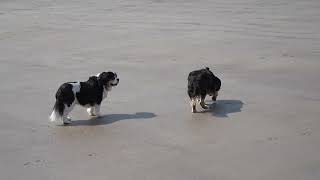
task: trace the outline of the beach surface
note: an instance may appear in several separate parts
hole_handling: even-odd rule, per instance
[[[227,0],[139,0],[125,1],[93,0],[89,1],[73,0],[68,1],[60,0],[0,0],[0,168],[0,180],[56,180],[60,179],[81,180],[243,180],[320,180],[320,174],[320,21],[320,0]],[[83,107],[76,107],[72,113],[73,123],[69,126],[60,126],[61,122],[51,123],[48,118],[54,105],[56,89],[65,81],[86,81],[89,76],[108,70],[117,72],[121,82],[111,92],[101,108],[102,118],[90,118]],[[208,112],[198,107],[200,113],[192,114],[187,93],[187,76],[189,72],[207,66],[223,81],[218,100]],[[207,104],[213,103],[207,98]]]

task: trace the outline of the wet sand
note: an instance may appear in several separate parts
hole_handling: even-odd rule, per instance
[[[142,0],[109,2],[105,0],[83,1],[48,0],[44,1],[0,0],[0,7],[0,105],[0,179],[7,180],[31,179],[36,180],[74,179],[83,180],[167,179],[268,180],[272,179],[291,180],[318,180],[320,176],[320,123],[319,119],[320,97],[320,22],[320,2],[316,0],[273,0],[269,1],[241,0],[186,1]],[[54,95],[58,86],[65,81],[85,80],[90,76],[106,70],[117,71],[121,82],[110,94],[108,100],[104,102],[101,111],[104,116],[99,119],[89,119],[84,109],[79,107],[72,112],[73,122],[72,126],[60,126],[49,122],[48,117],[54,102]],[[188,73],[192,70],[209,66],[223,82],[217,104],[209,111],[191,114],[186,91]]]

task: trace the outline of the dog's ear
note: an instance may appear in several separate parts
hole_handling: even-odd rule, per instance
[[[101,72],[103,73],[99,73],[98,79],[100,83],[105,84],[108,82],[108,74],[105,72]]]
[[[104,75],[105,77],[105,73],[107,72],[102,72],[98,74],[97,75],[98,79],[101,79]]]
[[[207,70],[210,70],[209,67],[204,68]]]

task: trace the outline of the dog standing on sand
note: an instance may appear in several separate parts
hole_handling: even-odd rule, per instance
[[[83,82],[69,82],[62,84],[59,88],[56,93],[56,100],[50,119],[52,121],[61,120],[65,124],[71,124],[71,118],[67,116],[72,110],[76,104],[80,105],[87,108],[87,112],[88,112],[90,116],[100,116],[100,106],[102,101],[106,98],[109,91],[111,91],[112,87],[117,86],[119,82],[119,78],[118,78],[116,73],[112,72],[102,72],[95,76],[91,76],[87,81]]]
[[[208,67],[206,67],[206,68],[190,72],[188,76],[188,94],[190,98],[191,102],[190,103],[192,110],[193,114],[197,112],[196,107],[197,102],[200,103],[200,104],[203,109],[207,109],[210,107],[209,106],[205,104],[204,100],[205,100],[206,95],[208,95],[212,96],[212,101],[216,101],[218,94],[219,89],[220,91],[221,84],[221,80],[212,73]]]

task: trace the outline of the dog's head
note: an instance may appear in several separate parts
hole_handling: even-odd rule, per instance
[[[117,86],[119,82],[119,78],[118,78],[116,73],[112,72],[108,71],[110,72],[103,72],[99,74],[98,75],[98,79],[101,84],[107,89],[111,88],[109,87]]]
[[[209,95],[213,96],[212,97],[212,100],[215,101],[216,101],[218,94],[219,89],[220,91],[221,85],[221,80],[213,74],[213,72],[208,68],[210,67],[206,67],[205,70],[209,75],[210,83]]]

